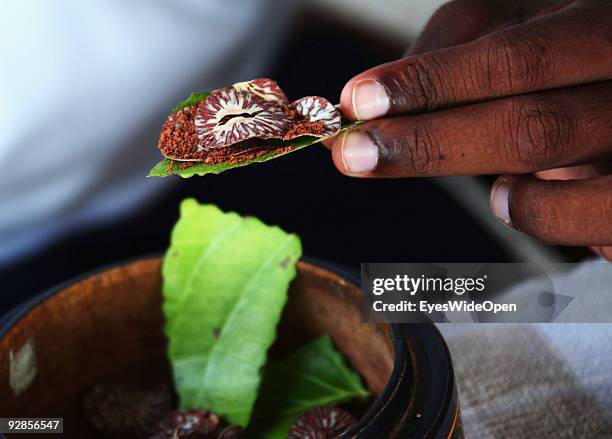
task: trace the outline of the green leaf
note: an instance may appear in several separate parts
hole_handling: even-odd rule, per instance
[[[284,232],[280,228],[268,226],[254,217],[241,217],[234,213],[223,213],[213,205],[200,205],[194,200],[185,200],[181,206],[181,216],[172,233],[171,245],[164,260],[163,277],[164,312],[166,319],[165,329],[169,342],[169,355],[182,408],[206,408],[227,418],[230,423],[245,426],[249,423],[261,378],[260,371],[266,361],[268,349],[276,337],[276,327],[286,300],[288,287],[296,273],[295,264],[302,253],[299,237]]]
[[[181,102],[173,109],[173,113],[178,111],[186,107],[188,107],[197,103],[206,98],[210,93],[192,93],[187,99]]]
[[[363,387],[359,375],[347,367],[341,354],[335,349],[329,336],[324,336],[304,346],[283,361],[270,361],[264,372],[264,377],[256,405],[248,438],[285,439],[291,427],[299,415],[315,407],[333,405],[360,397],[368,397],[368,391]]]
[[[190,166],[186,167],[180,166],[186,163],[165,158],[154,166],[147,176],[152,177],[163,177],[174,174],[178,175],[184,178],[188,178],[195,175],[218,174],[227,170],[248,165],[267,161],[296,151],[324,140],[320,138],[309,136],[302,136],[289,141],[284,141],[275,139],[271,139],[269,142],[273,149],[268,153],[259,157],[245,160],[237,163],[230,163],[208,164],[197,162]],[[353,128],[362,123],[361,121],[344,123],[340,132]]]

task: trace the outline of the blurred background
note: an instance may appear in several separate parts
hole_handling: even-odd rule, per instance
[[[160,129],[171,107],[194,91],[206,91],[263,75],[277,80],[290,98],[319,94],[337,103],[344,83],[352,76],[372,66],[400,57],[442,0],[401,1],[323,0],[309,1],[236,0],[124,1],[100,2],[15,2],[4,5],[0,23],[0,114],[0,314],[28,297],[66,279],[114,262],[165,250],[181,198],[190,197],[244,214],[254,215],[302,236],[305,254],[356,268],[361,261],[478,261],[482,262],[576,260],[588,254],[579,250],[546,248],[498,224],[488,210],[488,179],[459,178],[394,180],[360,180],[343,177],[334,169],[328,150],[318,145],[269,163],[238,169],[221,175],[183,180],[177,177],[145,178],[148,171],[161,157],[156,147]]]

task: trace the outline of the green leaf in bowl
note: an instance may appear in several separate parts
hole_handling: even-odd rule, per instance
[[[265,369],[263,382],[259,391],[259,397],[256,403],[251,426],[247,432],[249,438],[266,439],[285,439],[293,423],[302,413],[317,407],[333,405],[360,397],[368,397],[368,391],[364,388],[359,375],[346,365],[342,356],[334,347],[329,336],[324,336],[304,346],[284,360],[278,361],[270,361]]]
[[[163,263],[165,329],[169,342],[168,348],[181,408],[205,408],[225,417],[230,423],[242,426],[248,426],[261,377],[259,372],[266,362],[268,349],[276,337],[276,327],[287,298],[288,285],[296,273],[295,265],[301,254],[300,238],[277,227],[271,227],[252,217],[242,217],[234,213],[224,213],[213,205],[200,205],[194,200],[185,200],[181,206],[181,216],[172,233],[171,244]]]

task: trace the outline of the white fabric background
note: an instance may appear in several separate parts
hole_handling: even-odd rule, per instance
[[[448,344],[453,357],[467,439],[561,438],[574,439],[612,438],[612,324],[551,323],[547,324],[460,324],[438,324]],[[580,298],[588,287],[588,297],[596,299],[594,305],[608,311],[608,319],[612,319],[612,286],[609,282],[612,268],[605,262],[600,263],[610,270],[603,276],[593,276],[594,268],[591,264],[578,265],[574,270],[553,278],[555,293]],[[568,317],[578,318],[569,305],[567,315],[561,314],[558,321],[567,321]],[[602,278],[607,280],[608,284],[599,283]]]
[[[145,128],[162,122],[179,97],[187,96],[192,90],[207,90],[260,74],[267,56],[271,53],[294,2],[266,0],[183,0],[177,1],[151,0],[65,1],[30,0],[21,2],[4,2],[0,19],[0,265],[79,227],[130,211],[172,181],[143,178],[160,156],[156,148],[159,133]]]

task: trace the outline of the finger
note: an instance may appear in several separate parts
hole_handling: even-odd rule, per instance
[[[332,149],[334,143],[337,137],[338,136],[332,136],[334,137],[327,138],[321,141],[321,142],[326,148],[331,149]]]
[[[415,116],[407,116],[370,121],[357,129],[341,135],[334,143],[332,157],[339,170],[348,175],[362,177],[403,177],[524,173],[589,162],[612,153],[612,126],[606,116],[612,113],[612,81],[602,83],[520,96]]]
[[[544,181],[529,177],[507,176],[498,177],[493,186],[491,194],[491,208],[498,219],[513,228],[550,244],[603,246],[612,245],[612,176],[607,176],[584,180],[556,181]]]
[[[535,174],[538,178],[546,180],[559,180],[582,179],[590,178],[601,175],[612,174],[612,160],[604,160],[597,162],[591,164],[560,168],[552,169],[544,171],[540,171]]]
[[[493,27],[496,18],[490,6],[491,1],[455,0],[444,4],[434,13],[417,39],[411,46],[407,54],[412,55],[454,46],[472,41],[485,33],[487,29]]]
[[[604,175],[609,173],[608,164],[607,162],[601,162],[599,163],[552,169],[544,171],[536,172],[535,176],[540,179],[547,180],[579,180],[592,178],[597,176]],[[603,258],[612,261],[612,247],[592,246],[591,250]]]
[[[609,174],[609,164],[604,161],[598,163],[568,167],[552,169],[535,173],[535,176],[540,179],[547,180],[579,180],[592,178],[597,176]],[[612,247],[594,246],[590,249],[603,258],[612,261]]]
[[[560,2],[556,0],[499,0],[495,1],[487,0],[453,0],[443,5],[434,13],[417,39],[409,50],[407,54],[417,54],[454,46],[472,41],[486,34],[505,27],[525,21],[535,16],[553,12],[560,9],[574,0],[567,0]]]
[[[612,246],[598,246],[600,247],[595,247],[593,248],[595,252],[603,258],[607,259],[608,261],[612,262]]]
[[[358,75],[349,81],[342,90],[341,103],[343,112],[348,118],[369,120],[388,115],[411,114],[500,97],[603,80],[612,78],[612,28],[607,22],[612,6],[608,3],[583,1],[569,6],[552,14],[545,15],[485,36],[467,44],[409,57],[376,67]]]
[[[570,167],[557,168],[538,172],[534,175],[538,178],[545,180],[575,180],[591,178],[599,175],[594,166],[590,164],[586,165],[582,165]]]

